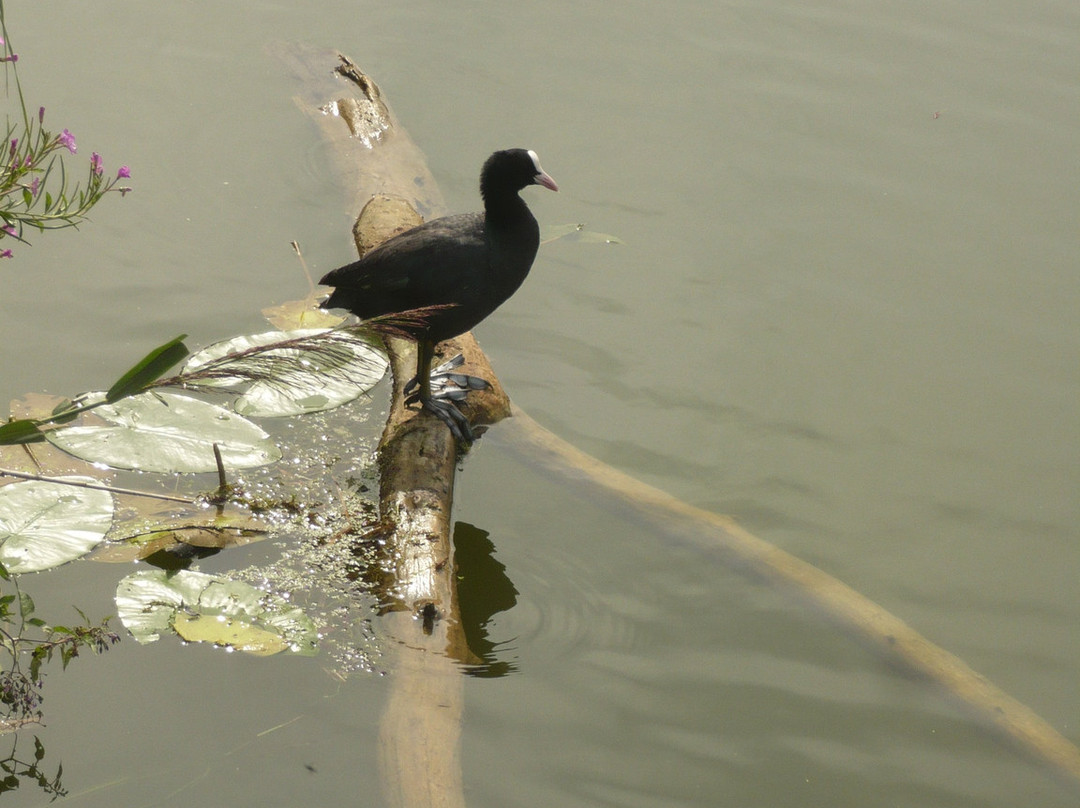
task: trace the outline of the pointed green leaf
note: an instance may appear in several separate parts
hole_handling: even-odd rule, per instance
[[[156,348],[149,353],[118,380],[107,392],[106,397],[109,404],[142,391],[150,384],[158,379],[168,370],[185,358],[190,353],[182,341],[187,335],[183,334]]]
[[[33,600],[29,594],[20,590],[19,592],[20,604],[20,615],[24,618],[28,618],[33,614],[35,607]]]
[[[35,421],[27,419],[19,419],[7,423],[0,426],[0,445],[9,445],[29,443],[43,441],[45,437]]]

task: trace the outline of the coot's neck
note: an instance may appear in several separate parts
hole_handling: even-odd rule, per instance
[[[517,191],[498,188],[487,187],[482,182],[481,189],[481,195],[484,201],[485,219],[488,227],[496,229],[515,229],[527,223],[535,221],[524,200],[519,196]]]

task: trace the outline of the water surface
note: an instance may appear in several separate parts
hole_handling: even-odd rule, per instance
[[[326,152],[289,98],[295,89],[264,47],[283,38],[343,49],[376,78],[427,158],[452,210],[475,208],[477,167],[494,147],[534,147],[562,191],[528,196],[542,224],[581,222],[626,242],[617,247],[559,242],[545,247],[527,284],[476,332],[513,400],[566,439],[616,467],[702,507],[732,514],[754,533],[820,566],[894,612],[1080,742],[1080,606],[1078,352],[1080,174],[1075,147],[1080,121],[1080,9],[1064,0],[951,4],[675,3],[321,3],[318,8],[258,2],[220,5],[58,2],[7,9],[25,92],[89,151],[132,166],[134,194],[102,203],[83,230],[42,236],[0,270],[0,394],[72,393],[105,385],[150,347],[185,332],[193,345],[262,328],[260,309],[307,292],[288,241],[298,239],[315,277],[349,259],[348,221]],[[792,602],[536,472],[494,434],[469,457],[459,478],[455,518],[488,533],[519,597],[489,628],[516,674],[467,682],[463,758],[469,806],[1071,806],[1076,797],[921,682],[910,681]],[[387,678],[360,674],[340,684],[315,660],[255,659],[167,642],[143,648],[131,642],[48,676],[43,743],[81,805],[380,804],[374,744]],[[28,581],[41,612],[111,614],[117,567],[79,563]],[[217,557],[202,568],[225,571],[279,552],[263,548]],[[4,799],[33,806],[43,801],[26,787]]]

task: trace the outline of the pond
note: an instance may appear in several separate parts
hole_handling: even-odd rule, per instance
[[[535,148],[561,192],[524,192],[545,227],[581,223],[621,244],[560,240],[544,246],[524,287],[475,332],[513,401],[559,437],[612,467],[702,510],[731,516],[747,531],[836,577],[972,667],[1075,743],[1080,742],[1080,464],[1080,228],[1076,132],[1080,130],[1080,7],[1064,0],[944,4],[633,2],[209,4],[62,1],[5,8],[27,104],[78,137],[80,160],[101,152],[108,172],[130,165],[132,194],[104,199],[80,230],[36,235],[0,265],[0,392],[6,402],[32,391],[65,396],[106,386],[151,348],[183,333],[192,347],[267,329],[261,309],[304,297],[309,286],[291,240],[314,278],[352,259],[348,197],[318,131],[291,100],[300,88],[275,55],[275,43],[297,41],[344,51],[374,77],[426,159],[450,211],[477,209],[477,170],[494,148]],[[499,424],[460,463],[453,516],[459,547],[487,545],[506,582],[486,628],[499,675],[463,676],[461,775],[468,806],[1074,806],[1078,787],[1014,748],[937,687],[900,669],[788,591],[727,562],[703,540],[660,528],[629,506],[546,470]],[[345,609],[354,654],[249,656],[166,637],[142,646],[114,619],[119,645],[45,670],[44,723],[8,737],[15,759],[39,763],[50,779],[61,766],[66,805],[390,805],[380,781],[380,724],[397,677],[385,629],[371,602],[348,602],[315,567],[295,570],[314,619]],[[145,565],[76,562],[19,580],[48,621],[116,615],[116,582]],[[299,420],[272,428],[282,444],[302,453],[323,437],[362,474],[388,395],[381,386],[337,420]],[[300,531],[202,558],[192,568],[212,574],[269,569],[298,550]],[[5,804],[45,805],[50,795],[25,777]],[[340,475],[301,495],[329,502]]]

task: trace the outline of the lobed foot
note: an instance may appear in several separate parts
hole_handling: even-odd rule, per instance
[[[475,440],[471,425],[465,415],[456,407],[452,401],[442,398],[432,398],[421,402],[423,407],[434,414],[447,425],[456,440],[465,443],[471,443]]]
[[[469,390],[478,390],[490,388],[490,383],[480,377],[452,372],[454,368],[461,366],[464,362],[463,354],[458,354],[430,371],[430,378],[432,397],[460,401],[464,399]],[[413,392],[419,383],[417,377],[413,377],[404,387],[404,393],[410,403],[417,400],[418,394]]]
[[[410,380],[404,387],[405,401],[409,404],[420,401],[423,407],[432,412],[449,427],[455,439],[471,443],[474,439],[472,430],[467,418],[452,402],[464,400],[469,390],[487,389],[490,385],[487,381],[479,377],[453,372],[454,368],[460,367],[464,362],[464,355],[458,354],[432,370],[429,377],[431,396],[425,400],[417,376]]]

